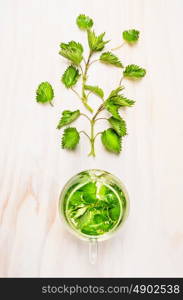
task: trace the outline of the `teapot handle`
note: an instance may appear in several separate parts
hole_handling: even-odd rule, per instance
[[[97,260],[98,254],[98,243],[97,239],[90,239],[89,242],[89,260],[91,264],[95,264]]]

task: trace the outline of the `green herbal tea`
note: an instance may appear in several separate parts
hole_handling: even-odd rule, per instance
[[[86,172],[83,172],[85,179],[83,183],[83,178],[81,175],[81,182],[75,182],[70,186],[65,195],[64,200],[64,212],[65,218],[69,225],[76,231],[81,234],[92,236],[97,236],[102,235],[108,232],[117,228],[122,221],[126,211],[126,199],[124,194],[120,186],[110,181],[104,180],[106,174],[109,176],[108,173],[102,173],[102,175],[94,177],[92,176],[86,176]]]

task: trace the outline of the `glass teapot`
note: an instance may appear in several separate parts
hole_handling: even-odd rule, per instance
[[[59,206],[59,210],[62,221],[63,220],[70,232],[79,238],[84,240],[89,241],[89,256],[90,262],[94,264],[97,260],[98,242],[110,238],[119,229],[126,219],[129,211],[129,198],[126,189],[120,180],[113,175],[103,170],[91,169],[78,173],[67,182],[60,194]]]

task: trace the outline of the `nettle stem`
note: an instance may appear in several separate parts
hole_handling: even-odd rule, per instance
[[[91,149],[89,155],[90,156],[96,157],[94,156],[96,156],[95,151],[95,140],[98,135],[102,133],[100,132],[95,135],[94,128],[95,124],[97,120],[96,118],[100,112],[104,109],[104,105],[102,104],[98,109],[97,111],[91,120],[90,119],[91,131],[90,139]]]
[[[95,146],[94,142],[95,142],[94,134],[94,130],[95,120],[91,119],[90,123],[91,125],[91,135],[90,137],[91,149],[90,153],[87,155],[95,157],[96,156],[95,151]]]
[[[90,141],[90,138],[88,134],[84,131],[83,130],[78,133],[83,133]]]
[[[90,59],[91,59],[93,53],[91,52],[93,51],[90,51],[87,61],[85,63],[85,67],[82,77],[82,101],[85,107],[91,112],[93,112],[93,109],[89,106],[87,102],[88,98],[85,92],[85,87],[87,79],[87,74],[90,63]]]
[[[111,51],[115,51],[121,49],[125,44],[125,42],[122,43],[122,44],[112,49],[111,50]]]
[[[82,113],[80,114],[83,116],[88,119],[88,120],[90,123],[90,136],[84,131],[80,131],[80,133],[82,133],[89,139],[90,143],[90,147],[91,147],[90,151],[88,155],[91,156],[95,157],[96,156],[95,151],[95,143],[96,137],[102,133],[103,132],[99,132],[95,135],[94,127],[96,122],[97,121],[101,118],[97,119],[98,114],[104,109],[104,104],[102,104],[98,109],[95,114],[92,118],[89,118],[86,114]],[[108,120],[106,118],[102,118],[100,119],[104,119]]]
[[[124,80],[124,76],[122,74],[122,77],[120,79],[119,86],[123,85],[122,84],[123,78]]]
[[[99,59],[95,59],[97,60],[93,60],[89,65],[90,66],[95,63],[99,61]]]

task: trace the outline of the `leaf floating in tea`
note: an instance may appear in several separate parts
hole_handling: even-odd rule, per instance
[[[82,186],[77,190],[73,193],[69,200],[68,209],[67,215],[73,225],[76,229],[80,231],[84,234],[94,236],[101,235],[106,233],[110,230],[117,224],[120,217],[121,210],[120,201],[118,197],[114,191],[110,188],[102,184],[99,189],[97,194],[97,189],[96,182],[89,182]]]

